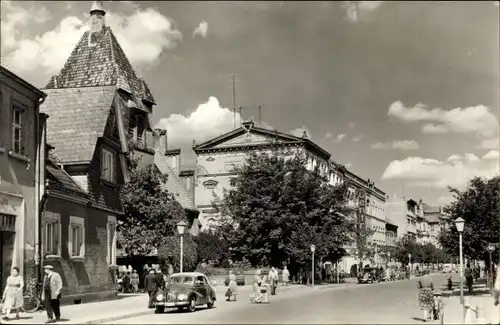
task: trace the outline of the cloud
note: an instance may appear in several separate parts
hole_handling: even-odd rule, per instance
[[[353,164],[351,163],[347,163],[346,165],[345,163],[345,168],[350,169],[351,168]]]
[[[168,142],[174,146],[181,146],[191,145],[193,140],[200,143],[230,131],[234,128],[233,112],[231,109],[222,107],[216,97],[210,97],[207,102],[199,105],[193,112],[187,116],[179,114],[172,114],[167,118],[163,118],[156,124],[155,128],[168,129]],[[236,113],[238,122],[242,118]]]
[[[494,138],[490,139],[485,139],[480,142],[475,148],[478,149],[494,149],[499,150],[500,146],[500,140],[497,138]]]
[[[389,149],[408,150],[415,150],[419,148],[419,146],[417,142],[413,140],[402,140],[398,141],[394,141],[390,143],[381,143],[381,142],[370,145],[372,149],[380,149],[385,150]]]
[[[461,133],[475,133],[481,136],[490,137],[497,134],[499,125],[496,117],[489,108],[483,105],[473,106],[462,108],[455,108],[447,111],[440,108],[435,108],[430,110],[423,104],[418,104],[413,107],[406,108],[399,100],[389,106],[388,115],[396,118],[404,122],[414,122],[421,121],[434,122],[438,124],[425,124],[422,128],[422,133],[442,133],[446,132]]]
[[[450,203],[454,201],[456,199],[453,196],[449,195],[447,196],[442,196],[437,199],[436,202],[438,206],[446,206]]]
[[[360,135],[354,136],[352,139],[353,142],[360,142],[364,137],[364,135],[362,134]]]
[[[346,136],[346,134],[341,134],[337,135],[337,136],[335,140],[336,143],[340,143]]]
[[[17,71],[23,72],[28,71],[41,71],[48,75],[57,73],[62,67],[84,32],[89,29],[88,22],[88,17],[67,16],[52,30],[31,37],[22,31],[29,30],[26,26],[28,22],[33,23],[33,16],[38,18],[34,23],[40,24],[46,17],[35,14],[31,11],[21,8],[18,4],[9,3],[5,6],[2,0],[2,36],[7,35],[9,37],[2,37],[2,58]],[[127,15],[120,13],[106,12],[106,25],[110,26],[131,63],[135,65],[146,66],[156,63],[164,51],[175,47],[182,38],[182,34],[175,27],[173,21],[152,8],[142,10],[135,6],[131,14]],[[37,9],[36,13],[45,9]],[[36,25],[30,29],[36,29]]]
[[[193,39],[196,35],[200,35],[202,38],[206,38],[208,34],[208,22],[204,21],[203,21],[199,23],[199,24],[195,29],[193,32]]]
[[[290,131],[290,135],[291,134],[298,137],[302,137],[304,132],[306,132],[308,138],[311,139],[312,139],[312,134],[310,130],[307,127],[303,126],[298,128],[297,128]]]
[[[399,180],[408,182],[408,186],[414,186],[438,188],[445,188],[449,186],[461,188],[466,185],[469,180],[476,176],[490,178],[499,174],[500,163],[499,156],[499,151],[492,150],[480,158],[473,154],[467,153],[462,156],[456,154],[452,155],[445,160],[441,161],[435,159],[418,157],[408,157],[402,160],[395,160],[389,163],[383,174],[381,179],[386,180]]]
[[[329,139],[333,137],[333,134],[329,132],[327,133],[326,133],[324,137],[327,139]]]
[[[350,22],[356,22],[364,18],[365,18],[366,14],[375,10],[386,1],[343,1],[342,6],[345,11],[345,18]]]
[[[355,123],[352,122],[347,125],[351,128],[354,128],[355,127]]]

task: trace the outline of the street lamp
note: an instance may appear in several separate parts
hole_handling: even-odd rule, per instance
[[[188,225],[185,221],[181,220],[176,226],[177,226],[177,229],[180,236],[180,273],[184,272],[183,271],[183,236],[188,226]]]
[[[314,279],[315,273],[314,275],[315,270],[314,257],[316,247],[313,243],[310,247],[312,254],[312,286],[314,286]]]
[[[455,224],[458,232],[459,232],[459,248],[460,268],[460,301],[462,305],[464,304],[463,287],[463,258],[462,237],[462,233],[464,229],[464,226],[465,220],[460,217],[455,220]]]
[[[491,244],[489,244],[486,249],[489,254],[489,269],[490,269],[489,273],[490,289],[492,288],[494,279],[493,280],[492,274],[493,276],[493,267],[492,258],[492,254],[495,250],[495,246],[494,246]]]
[[[390,265],[391,261],[391,253],[389,250],[388,255],[388,265]]]

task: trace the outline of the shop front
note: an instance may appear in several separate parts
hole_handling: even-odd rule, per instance
[[[18,266],[22,270],[23,253],[22,240],[22,214],[22,205],[23,199],[21,197],[0,193],[0,258],[1,262],[0,269],[0,277],[1,281],[0,286],[1,292],[3,292],[7,277],[10,275],[11,268],[14,266]]]

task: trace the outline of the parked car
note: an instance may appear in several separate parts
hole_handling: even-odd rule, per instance
[[[215,291],[205,275],[203,273],[195,272],[190,272],[188,273],[175,273],[170,276],[164,290],[158,291],[153,299],[153,303],[156,313],[163,313],[166,308],[177,308],[182,311],[186,310],[190,312],[194,312],[197,306],[207,305],[208,308],[212,308],[216,301],[216,296]]]
[[[239,286],[244,286],[246,282],[245,277],[243,274],[240,274],[236,272],[233,274],[235,274],[236,280],[236,284]],[[227,276],[224,282],[225,286],[229,286],[229,282],[230,282],[229,276]]]
[[[373,283],[378,280],[377,279],[378,270],[377,268],[369,267],[365,267],[362,272],[362,273],[359,274],[358,279],[358,283]],[[374,274],[375,272],[375,276]]]

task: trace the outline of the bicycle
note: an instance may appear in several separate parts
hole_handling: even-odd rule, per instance
[[[39,285],[36,279],[30,279],[26,288],[27,289],[23,296],[23,311],[27,313],[32,313],[37,311],[42,308],[42,303],[40,295]]]

